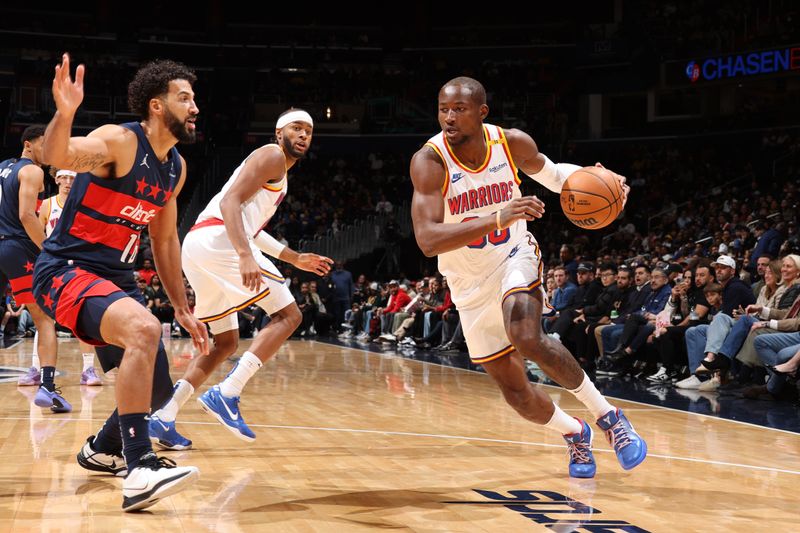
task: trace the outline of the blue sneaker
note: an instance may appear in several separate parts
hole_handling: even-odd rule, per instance
[[[591,427],[584,421],[578,419],[582,425],[582,429],[580,433],[569,434],[563,436],[568,445],[568,451],[570,459],[569,466],[569,471],[570,477],[577,478],[594,478],[596,471],[596,466],[591,447],[593,435]]]
[[[177,432],[175,428],[175,421],[169,422],[160,419],[157,414],[150,415],[149,428],[149,433],[150,441],[164,449],[181,451],[191,449],[192,445],[192,441],[184,437]]]
[[[59,389],[56,389],[52,392],[48,391],[44,386],[40,386],[34,399],[34,404],[43,408],[48,407],[55,413],[67,413],[72,411],[72,407],[70,403],[61,396]]]
[[[215,385],[197,399],[203,410],[215,418],[234,434],[239,438],[247,442],[253,442],[255,439],[255,435],[245,423],[239,411],[239,397],[228,398],[222,395],[218,385]]]
[[[647,450],[646,442],[636,433],[633,427],[620,409],[610,411],[597,420],[597,424],[605,433],[610,445],[612,446],[623,469],[629,470],[637,466],[646,458]]]

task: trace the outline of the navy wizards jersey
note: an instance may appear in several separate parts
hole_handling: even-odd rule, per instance
[[[3,238],[30,239],[19,218],[19,195],[20,183],[18,177],[19,170],[26,166],[34,163],[27,158],[5,160],[0,165],[0,234]]]
[[[130,275],[139,246],[141,232],[171,197],[181,175],[181,161],[177,149],[173,147],[164,163],[158,160],[139,123],[134,122],[120,125],[134,132],[138,140],[137,152],[134,164],[129,173],[117,178],[101,178],[89,173],[80,173],[76,177],[58,223],[50,237],[43,244],[44,254],[59,259],[70,260],[72,264],[93,272],[111,277]]]

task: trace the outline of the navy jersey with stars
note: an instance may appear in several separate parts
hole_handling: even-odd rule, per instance
[[[19,212],[19,195],[20,183],[17,175],[23,167],[34,164],[32,160],[25,158],[15,158],[0,162],[0,234],[5,238],[24,239],[31,240],[20,221]]]
[[[140,124],[133,122],[120,125],[136,134],[138,143],[135,161],[129,173],[117,178],[101,178],[89,173],[80,173],[76,177],[60,218],[53,232],[43,245],[44,256],[50,256],[54,259],[70,260],[72,264],[101,275],[111,278],[130,275],[139,246],[141,232],[171,197],[181,175],[181,160],[176,148],[172,148],[165,162],[159,162]]]

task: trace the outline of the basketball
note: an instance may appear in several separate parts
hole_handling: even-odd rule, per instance
[[[615,220],[623,209],[623,189],[612,172],[600,167],[590,166],[576,171],[569,176],[563,186],[560,197],[561,207],[566,217],[574,224],[585,229],[599,229],[607,226]]]

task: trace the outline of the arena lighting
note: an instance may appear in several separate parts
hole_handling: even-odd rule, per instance
[[[685,70],[686,75],[692,83],[703,80],[708,81],[766,74],[800,69],[800,45],[786,48],[767,50],[735,55],[708,58],[701,61],[690,60],[687,64]]]
[[[332,111],[331,113],[331,108],[329,105],[326,109],[326,119],[331,119]]]

